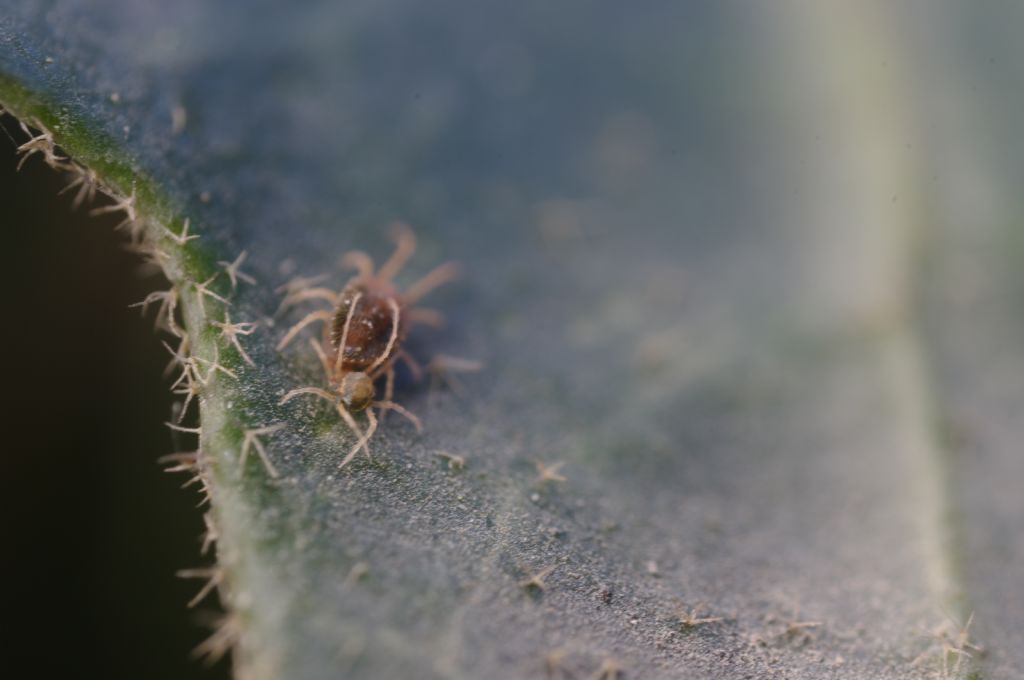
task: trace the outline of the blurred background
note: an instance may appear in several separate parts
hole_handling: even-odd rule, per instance
[[[164,473],[156,458],[180,449],[163,422],[171,418],[171,394],[158,388],[168,355],[139,309],[128,307],[162,284],[159,277],[144,275],[137,257],[126,251],[121,236],[112,230],[118,217],[88,217],[88,207],[72,210],[73,192],[58,196],[66,181],[37,158],[30,158],[18,173],[15,141],[25,137],[10,117],[0,116],[0,203],[6,242],[0,256],[8,316],[4,324],[4,419],[9,433],[2,476],[4,568],[3,611],[13,623],[4,644],[9,665],[29,661],[39,677],[82,676],[117,678],[227,678],[227,663],[208,668],[190,658],[191,650],[209,634],[204,625],[216,612],[188,610],[185,605],[202,583],[175,578],[176,570],[197,566],[203,525],[196,492],[179,490],[184,478]]]

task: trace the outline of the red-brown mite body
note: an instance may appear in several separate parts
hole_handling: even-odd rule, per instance
[[[340,292],[314,286],[315,280],[301,279],[285,287],[287,293],[280,310],[306,300],[326,300],[333,308],[309,313],[289,330],[278,345],[281,350],[305,327],[316,322],[324,322],[322,343],[310,341],[323,366],[330,391],[313,386],[296,388],[285,395],[282,404],[301,394],[312,394],[332,402],[342,417],[360,439],[340,464],[346,465],[362,447],[369,456],[368,442],[379,424],[373,409],[398,411],[420,428],[420,419],[392,400],[396,363],[401,359],[418,378],[421,368],[402,348],[410,326],[416,323],[439,324],[443,318],[438,311],[413,307],[415,303],[433,289],[457,276],[457,267],[452,263],[441,265],[404,291],[399,291],[392,280],[415,250],[415,236],[405,225],[397,224],[395,228],[396,251],[380,269],[375,271],[372,259],[361,251],[351,252],[342,257],[342,265],[356,268],[357,273]],[[364,434],[351,414],[366,412],[368,427]],[[377,399],[375,383],[384,378],[384,399]]]
[[[392,335],[396,336],[392,352],[400,348],[407,334],[407,322],[403,314],[401,300],[397,290],[390,286],[384,287],[357,282],[349,285],[342,291],[330,327],[329,343],[334,352],[344,351],[344,365],[351,370],[363,370],[369,367],[380,357],[386,354]],[[396,324],[391,301],[398,302],[397,335],[395,331]],[[345,327],[351,314],[351,319],[343,351],[340,345],[345,334]]]

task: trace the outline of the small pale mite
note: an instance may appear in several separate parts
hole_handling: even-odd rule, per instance
[[[415,415],[393,401],[396,362],[403,361],[417,379],[423,373],[419,365],[403,348],[410,326],[416,323],[439,325],[444,319],[439,311],[413,307],[419,300],[438,286],[457,278],[460,268],[454,263],[442,264],[402,292],[393,281],[415,250],[416,240],[412,230],[401,222],[392,226],[396,248],[390,258],[377,271],[371,257],[362,251],[351,251],[341,258],[342,265],[357,271],[340,292],[316,285],[320,278],[300,278],[280,289],[287,293],[279,311],[307,300],[325,300],[333,309],[310,312],[289,329],[276,347],[283,350],[305,327],[317,322],[324,322],[322,341],[310,340],[325,372],[329,389],[310,386],[290,390],[281,400],[282,404],[301,394],[311,394],[331,402],[359,439],[340,464],[344,467],[362,448],[369,457],[368,442],[375,432],[379,421],[373,409],[392,410],[406,417],[420,430],[421,424]],[[365,412],[368,426],[364,433],[352,415]],[[376,383],[384,379],[383,399],[377,399]]]

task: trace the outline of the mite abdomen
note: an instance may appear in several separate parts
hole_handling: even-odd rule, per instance
[[[343,351],[343,365],[346,370],[362,370],[370,366],[386,352],[394,330],[395,316],[391,301],[398,299],[389,294],[361,284],[354,284],[345,288],[334,314],[330,329],[330,343],[335,353]],[[393,347],[399,346],[404,336],[404,324],[401,314],[399,318],[398,340]],[[344,348],[339,347],[345,327],[348,320],[348,329]],[[351,308],[354,300],[356,303],[354,313]]]

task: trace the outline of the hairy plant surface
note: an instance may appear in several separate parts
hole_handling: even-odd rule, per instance
[[[1011,117],[983,105],[992,96],[1019,114],[1021,101],[1000,93],[1014,76],[963,49],[984,43],[1003,64],[1021,63],[1010,16],[922,3],[900,6],[794,3],[762,8],[660,3],[282,3],[175,2],[152,5],[24,1],[0,18],[0,102],[33,136],[21,149],[67,171],[74,192],[107,194],[139,251],[164,269],[175,287],[155,300],[184,373],[175,388],[200,408],[197,453],[176,458],[206,485],[216,565],[187,574],[210,578],[229,613],[208,651],[233,647],[241,678],[414,677],[766,677],[909,678],[991,671],[993,677],[1023,677],[1024,598],[1017,570],[1024,552],[1020,410],[1024,399],[1019,232]],[[337,257],[352,248],[387,257],[386,225],[398,218],[413,224],[421,246],[399,281],[405,285],[446,259],[462,262],[464,276],[428,299],[448,317],[444,329],[416,327],[406,347],[423,362],[438,354],[481,360],[482,372],[458,376],[462,388],[401,377],[395,399],[424,420],[423,435],[393,413],[370,443],[375,458],[337,467],[357,438],[329,405],[310,399],[278,403],[295,386],[326,385],[307,335],[280,352],[275,346],[312,303],[279,312],[282,286],[302,275],[337,289],[347,280]]]

